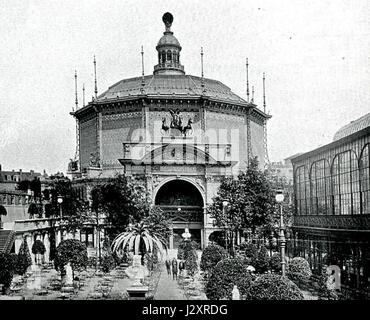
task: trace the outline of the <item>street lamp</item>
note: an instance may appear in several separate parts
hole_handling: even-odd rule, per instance
[[[226,247],[226,251],[229,252],[228,249],[229,234],[228,230],[229,226],[229,222],[228,215],[226,215],[227,211],[226,211],[229,204],[229,202],[225,200],[222,202],[223,208],[223,215],[226,216],[226,232],[225,230],[226,236],[226,241],[225,243]]]
[[[275,198],[276,202],[280,204],[280,245],[281,259],[282,275],[285,276],[285,244],[286,240],[285,238],[284,231],[283,212],[282,203],[284,200],[284,196],[281,189],[277,193]]]
[[[62,208],[63,198],[62,196],[58,196],[57,199],[58,205],[59,203],[60,211],[60,219],[62,219]]]

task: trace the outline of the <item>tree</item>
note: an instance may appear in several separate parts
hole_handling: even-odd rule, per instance
[[[19,249],[16,269],[18,274],[23,275],[32,264],[32,259],[31,257],[29,248],[26,240],[24,239]]]
[[[133,250],[135,255],[141,254],[143,259],[146,252],[153,253],[155,248],[159,250],[162,253],[167,246],[166,242],[166,237],[170,232],[168,220],[166,220],[163,214],[157,209],[151,213],[140,221],[133,224],[129,224],[125,232],[119,234],[114,240],[112,244],[113,248],[113,251],[121,255],[126,248],[130,251]],[[162,221],[157,225],[158,220],[162,219]]]
[[[201,270],[211,274],[214,268],[217,264],[220,261],[227,258],[227,253],[225,249],[219,245],[211,244],[204,249],[202,253],[200,265]]]
[[[248,291],[248,299],[253,300],[303,300],[303,295],[299,289],[297,285],[287,278],[279,275],[270,273],[258,276],[252,283]]]
[[[19,190],[26,192],[26,191],[31,190],[35,199],[41,200],[41,183],[39,178],[37,177],[36,177],[32,180],[22,180],[17,183],[16,189]]]
[[[64,267],[70,262],[74,278],[74,272],[78,270],[86,268],[88,262],[87,249],[85,245],[81,241],[74,239],[63,240],[58,246],[56,252],[54,260],[55,269],[61,272],[62,276],[65,271]]]
[[[238,288],[242,295],[246,295],[252,280],[247,268],[244,264],[242,260],[236,258],[232,259],[228,258],[218,262],[213,271],[206,284],[205,288],[205,292],[208,299],[213,300],[227,299],[231,299],[232,291],[235,284]]]
[[[68,232],[74,232],[78,229],[81,229],[84,223],[87,219],[86,213],[88,212],[88,203],[82,199],[80,199],[77,193],[73,188],[71,180],[65,177],[58,175],[50,176],[51,180],[49,192],[50,194],[50,202],[46,209],[45,207],[45,212],[49,217],[54,216],[58,217],[61,210],[63,218],[62,224]],[[58,197],[61,197],[63,201],[62,204],[58,203]]]
[[[36,240],[32,246],[32,248],[31,250],[33,254],[35,254],[36,263],[37,262],[39,262],[38,256],[41,255],[43,256],[45,254],[46,250],[45,246],[41,240]]]
[[[2,223],[1,218],[2,216],[6,216],[7,214],[7,212],[4,206],[0,205],[0,230],[2,227]]]
[[[91,207],[92,211],[98,214],[104,214],[109,225],[107,232],[110,238],[112,239],[125,230],[129,224],[140,221],[149,211],[149,204],[146,193],[142,186],[132,180],[130,180],[123,175],[118,175],[115,177],[109,179],[102,183],[97,184],[91,191],[91,199],[92,203]]]
[[[236,232],[242,229],[249,229],[254,234],[258,227],[263,226],[268,221],[269,216],[273,215],[275,207],[275,201],[274,194],[266,174],[259,169],[257,159],[251,159],[250,165],[246,171],[239,174],[237,179],[229,178],[225,178],[221,183],[217,195],[213,198],[213,202],[207,209],[208,213],[216,220],[217,227],[227,227],[232,232],[232,239],[234,239]],[[229,201],[226,210],[222,207],[225,200]],[[233,241],[230,243],[233,245]]]

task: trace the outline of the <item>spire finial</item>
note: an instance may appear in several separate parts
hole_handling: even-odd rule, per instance
[[[249,65],[248,60],[248,56],[246,59],[246,83],[247,89],[246,87],[247,92],[246,90],[247,98],[247,99],[248,104],[250,100],[249,99],[249,74],[248,69]]]
[[[201,47],[201,77],[203,78],[204,77],[203,62],[203,47]]]
[[[75,109],[77,112],[78,106],[78,100],[77,85],[77,72],[75,69],[75,76],[74,74],[75,82]]]
[[[265,88],[265,71],[263,74],[263,108],[265,114],[266,112],[266,103]]]
[[[98,90],[97,87],[97,81],[96,66],[96,59],[94,54],[94,73],[95,89],[94,91],[95,95],[95,99],[97,99]]]
[[[171,32],[171,30],[170,30],[173,20],[173,15],[171,13],[167,12],[163,15],[162,20],[164,22],[166,30],[166,32]]]
[[[254,92],[254,86],[252,86],[252,95],[251,102],[254,103],[254,94],[255,90]]]
[[[142,64],[142,77],[144,77],[144,55],[143,44],[141,47]]]
[[[83,108],[85,105],[85,86],[83,82],[83,89],[82,87],[83,93]]]

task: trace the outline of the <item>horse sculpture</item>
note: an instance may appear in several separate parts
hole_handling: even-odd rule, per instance
[[[192,130],[192,119],[190,119],[189,118],[188,123],[186,126],[182,127],[182,131],[181,129],[182,134],[186,137],[187,133],[187,131]]]

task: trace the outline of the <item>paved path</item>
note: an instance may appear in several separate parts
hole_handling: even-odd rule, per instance
[[[177,281],[172,279],[172,275],[170,276],[168,275],[165,267],[163,262],[162,266],[161,273],[156,292],[154,296],[154,300],[186,300],[186,297],[183,292],[180,288]]]

